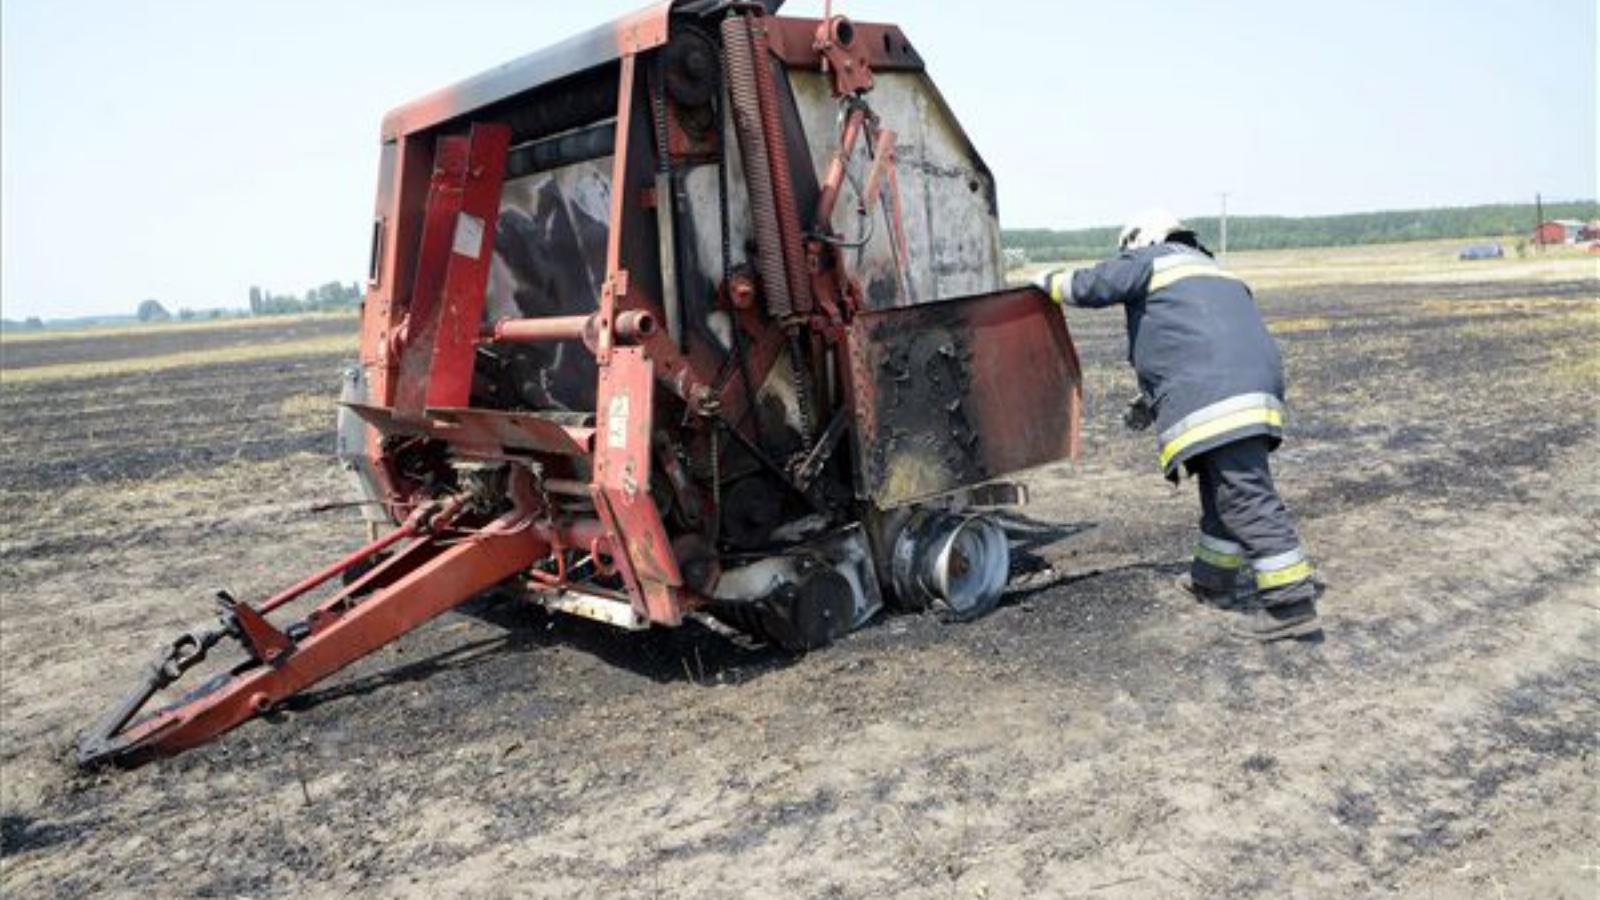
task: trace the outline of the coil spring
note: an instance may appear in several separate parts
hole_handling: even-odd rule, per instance
[[[768,313],[779,321],[789,318],[793,313],[774,193],[767,145],[762,120],[760,98],[751,38],[752,23],[746,16],[734,15],[721,22],[723,61],[735,128],[741,153],[753,227],[757,244],[757,263]]]

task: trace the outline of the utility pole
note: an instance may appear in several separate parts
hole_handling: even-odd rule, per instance
[[[1225,191],[1220,193],[1221,204],[1220,223],[1220,256],[1226,257],[1228,250],[1228,225],[1227,206],[1228,192]]]
[[[1542,205],[1542,193],[1536,193],[1536,212],[1535,235],[1535,243],[1537,248],[1542,251],[1544,244],[1544,215]]]

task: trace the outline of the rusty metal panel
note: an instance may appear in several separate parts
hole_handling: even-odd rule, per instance
[[[1078,454],[1081,423],[1081,374],[1074,346],[1060,311],[1043,293],[1032,287],[863,313],[852,322],[848,337],[858,465],[858,493],[889,509]]]

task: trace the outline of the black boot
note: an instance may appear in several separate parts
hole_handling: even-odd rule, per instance
[[[1266,605],[1259,602],[1244,610],[1242,615],[1230,623],[1230,631],[1237,636],[1265,643],[1281,640],[1310,637],[1322,630],[1315,602],[1324,590],[1322,584],[1314,584],[1312,592],[1297,599]]]

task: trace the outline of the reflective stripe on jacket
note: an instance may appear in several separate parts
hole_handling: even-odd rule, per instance
[[[1283,402],[1269,393],[1256,392],[1237,395],[1209,405],[1190,414],[1158,434],[1158,450],[1161,467],[1167,472],[1176,460],[1188,458],[1211,448],[1247,437],[1264,434],[1281,441],[1285,412]]]
[[[1249,288],[1203,250],[1180,243],[1166,243],[1122,253],[1091,268],[1074,272],[1068,290],[1063,277],[1048,282],[1049,294],[1083,307],[1123,306],[1127,320],[1129,360],[1137,372],[1140,386],[1156,410],[1160,465],[1167,476],[1175,479],[1183,462],[1206,450],[1247,437],[1265,434],[1274,448],[1281,439],[1285,415],[1283,370],[1277,344],[1264,326]]]
[[[1202,276],[1224,278],[1238,281],[1237,276],[1225,270],[1210,256],[1197,253],[1193,254],[1180,253],[1160,256],[1153,259],[1151,263],[1152,274],[1146,290],[1151,293],[1161,290],[1184,278]]]

